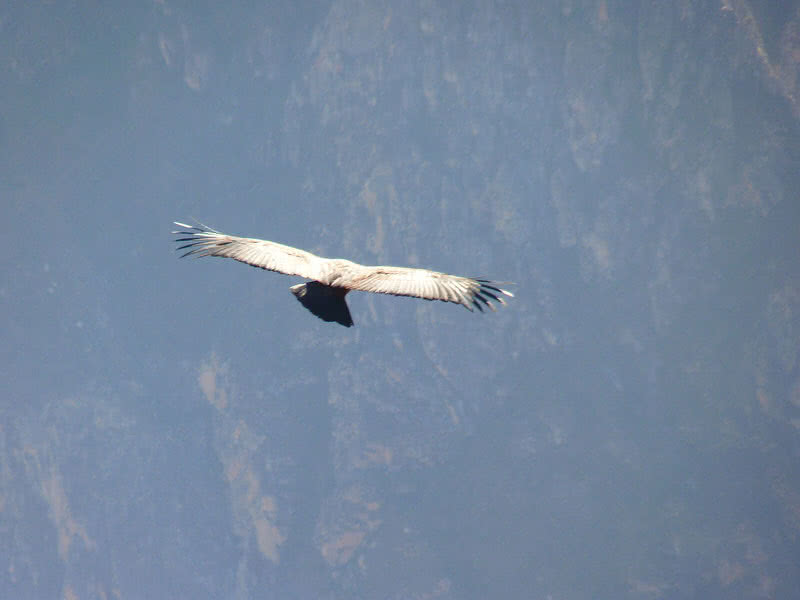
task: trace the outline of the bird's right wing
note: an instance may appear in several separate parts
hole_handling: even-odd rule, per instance
[[[503,296],[513,297],[513,293],[499,288],[499,283],[488,280],[456,276],[425,269],[387,266],[360,266],[356,275],[343,281],[336,281],[330,285],[355,290],[420,298],[428,300],[439,300],[460,304],[472,311],[473,307],[483,311],[482,305],[494,310],[493,300],[504,306]]]
[[[177,248],[179,250],[190,248],[180,257],[191,256],[201,257],[208,256],[225,257],[234,259],[252,266],[289,275],[296,275],[309,279],[317,279],[320,275],[323,264],[328,260],[303,250],[265,240],[227,235],[200,224],[193,226],[178,222],[174,223],[179,227],[184,229],[171,232],[179,237],[174,241],[187,243]]]

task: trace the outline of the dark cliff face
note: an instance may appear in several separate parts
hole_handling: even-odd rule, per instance
[[[5,399],[0,406],[0,517],[3,597],[591,598],[786,597],[798,586],[800,374],[800,223],[796,190],[800,189],[800,7],[790,2],[597,2],[331,3],[303,11],[290,2],[238,7],[157,2],[123,10],[64,3],[20,3],[0,11],[0,194],[4,205],[2,304]],[[349,330],[311,317],[286,291],[296,280],[220,260],[176,261],[169,244],[169,222],[194,217],[229,233],[261,237],[364,263],[408,265],[514,282],[515,299],[497,314],[473,315],[457,306],[362,294],[347,296],[356,326]]]

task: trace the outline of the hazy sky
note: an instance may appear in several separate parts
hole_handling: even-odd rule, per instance
[[[0,526],[2,530],[0,596],[11,598],[787,598],[800,584],[798,438],[800,419],[800,250],[797,55],[800,18],[796,3],[541,2],[333,3],[177,3],[166,1],[111,7],[80,2],[11,4],[0,10],[0,201],[4,207],[0,293],[5,401],[0,403]],[[362,263],[417,266],[514,283],[515,299],[498,313],[472,314],[456,305],[365,294],[348,296],[354,328],[321,322],[298,304],[287,288],[301,280],[218,259],[177,260],[170,223],[194,218],[227,233],[259,237]]]

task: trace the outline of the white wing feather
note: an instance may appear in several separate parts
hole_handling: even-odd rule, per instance
[[[202,225],[192,226],[178,222],[174,223],[184,229],[171,232],[179,236],[175,242],[189,242],[177,248],[178,250],[189,249],[182,257],[189,256],[201,257],[205,256],[228,257],[249,265],[289,275],[295,275],[310,279],[317,280],[324,269],[324,264],[328,260],[305,251],[265,240],[227,235]]]
[[[362,291],[414,297],[430,300],[438,300],[461,304],[470,310],[475,307],[482,311],[484,305],[493,310],[492,299],[500,304],[506,304],[502,296],[514,297],[512,293],[499,288],[496,283],[488,280],[461,277],[424,269],[383,266],[362,267],[362,271],[346,282],[348,289]],[[341,285],[338,281],[332,285]]]

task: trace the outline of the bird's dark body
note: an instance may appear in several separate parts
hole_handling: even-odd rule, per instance
[[[341,288],[334,288],[315,281],[312,281],[290,287],[291,291],[302,305],[319,318],[328,322],[335,322],[350,328],[354,323],[345,300],[348,291]]]

